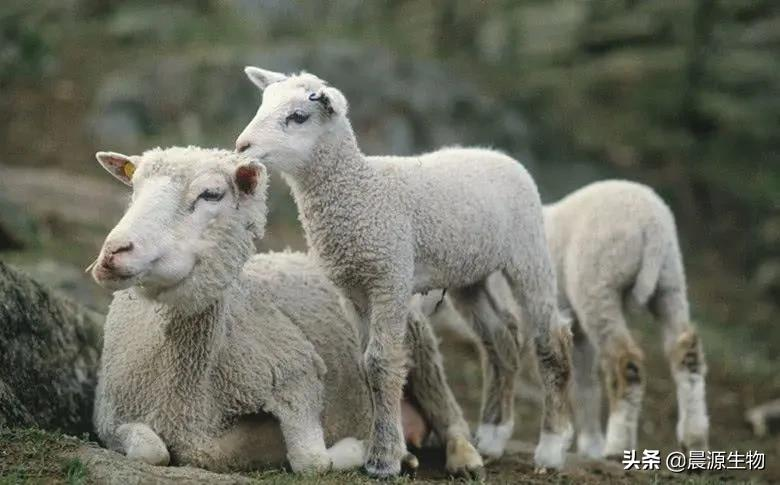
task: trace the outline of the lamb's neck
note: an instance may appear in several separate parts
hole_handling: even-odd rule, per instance
[[[346,191],[351,192],[350,181],[356,181],[364,178],[372,173],[373,169],[366,161],[358,146],[354,133],[349,125],[341,132],[332,134],[326,139],[320,141],[313,151],[312,159],[305,169],[294,176],[288,177],[288,181],[292,180],[293,190],[308,194],[327,193]]]
[[[162,351],[165,364],[174,377],[175,384],[183,390],[199,384],[204,381],[213,365],[226,331],[225,305],[223,299],[218,299],[203,309],[194,313],[188,312],[181,308],[167,307],[161,309],[159,313],[164,319],[164,345]]]

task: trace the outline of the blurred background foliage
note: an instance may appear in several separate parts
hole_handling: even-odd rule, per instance
[[[281,70],[309,69],[343,88],[352,104],[353,119],[366,152],[412,153],[451,143],[490,145],[505,150],[524,161],[539,179],[545,199],[552,200],[592,179],[611,176],[635,179],[651,184],[669,201],[677,215],[694,278],[713,280],[705,297],[718,317],[754,324],[771,323],[780,295],[780,5],[775,0],[499,0],[483,2],[460,0],[362,2],[358,0],[288,2],[284,0],[194,1],[31,0],[0,5],[0,163],[29,167],[58,167],[81,174],[98,175],[91,154],[98,149],[116,149],[134,153],[157,144],[192,144],[228,146],[252,115],[260,97],[240,72],[245,63]],[[284,190],[274,190],[273,217],[280,224],[292,224],[295,212]]]
[[[551,201],[590,181],[611,176],[649,183],[668,201],[677,216],[689,273],[695,314],[703,323],[711,351],[767,376],[768,391],[780,392],[780,379],[771,368],[780,345],[776,322],[780,295],[780,2],[773,0],[408,0],[380,1],[198,0],[194,1],[30,0],[0,3],[0,208],[0,248],[15,249],[9,256],[52,283],[77,288],[61,264],[87,265],[122,208],[123,188],[107,179],[94,161],[93,152],[104,149],[135,153],[157,145],[186,144],[232,147],[235,137],[254,114],[261,96],[241,73],[246,63],[283,71],[310,70],[343,89],[351,103],[351,116],[365,152],[409,154],[448,144],[478,144],[503,149],[525,163],[539,182],[544,200]],[[265,248],[302,247],[296,211],[284,185],[275,180],[271,194],[271,223]],[[78,293],[97,307],[105,307],[106,297],[90,286]]]

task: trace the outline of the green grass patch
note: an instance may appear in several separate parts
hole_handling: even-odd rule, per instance
[[[246,474],[251,478],[259,483],[284,485],[288,484],[305,485],[337,485],[347,483],[360,485],[378,483],[358,471],[346,472],[334,472],[321,475],[297,475],[284,470],[268,470]],[[406,477],[403,477],[383,482],[388,484],[403,483],[412,483],[412,480]],[[418,480],[413,483],[420,483]]]
[[[70,485],[83,485],[87,483],[87,477],[86,466],[77,458],[73,458],[65,463],[63,468],[66,482]]]
[[[67,460],[63,458],[70,451],[75,451],[81,443],[76,439],[32,428],[30,429],[0,429],[0,485],[6,485],[22,483],[56,483],[83,484],[87,483],[87,475],[85,466],[77,459]]]

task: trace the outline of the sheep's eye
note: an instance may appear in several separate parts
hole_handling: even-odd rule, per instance
[[[286,124],[289,124],[290,120],[297,124],[302,124],[309,119],[309,114],[304,113],[300,111],[296,111],[287,116],[286,120]]]
[[[225,193],[207,189],[200,193],[197,200],[203,200],[211,202],[215,202],[220,201],[224,197]]]

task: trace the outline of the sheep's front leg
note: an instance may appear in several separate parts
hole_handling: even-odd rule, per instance
[[[601,422],[602,393],[598,365],[598,353],[595,347],[584,333],[580,325],[574,320],[573,325],[573,345],[572,349],[573,365],[573,386],[571,398],[577,429],[577,450],[579,454],[591,458],[601,458],[604,452],[605,440]]]
[[[162,440],[148,425],[141,423],[127,423],[118,427],[116,431],[116,435],[120,449],[129,459],[143,462],[152,465],[164,466],[169,464],[170,460],[170,456],[166,446]]]
[[[370,440],[365,466],[367,473],[374,477],[387,477],[397,475],[401,472],[401,461],[407,454],[403,435],[401,417],[401,403],[404,383],[406,375],[406,356],[404,342],[410,294],[405,288],[391,287],[369,294],[369,336],[365,356],[366,373],[372,397],[374,414]]]
[[[430,324],[421,313],[414,311],[410,315],[407,331],[406,344],[412,355],[412,366],[409,372],[408,390],[417,402],[420,411],[439,437],[446,442],[446,469],[450,474],[471,479],[477,479],[484,476],[484,463],[479,453],[469,441],[469,428],[447,382],[437,341]]]
[[[320,420],[320,414],[311,409],[300,412],[282,412],[277,414],[287,450],[287,458],[293,473],[315,473],[327,471],[331,468],[331,457],[326,449],[323,430]]]

